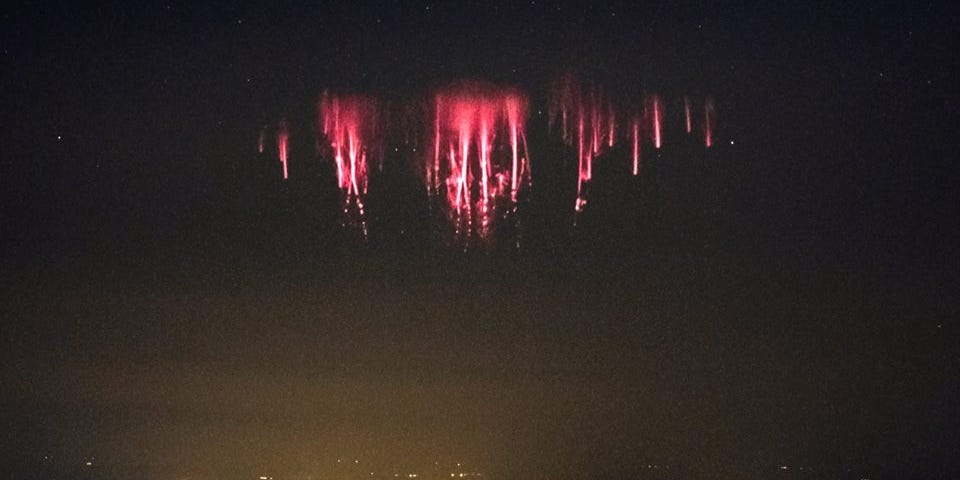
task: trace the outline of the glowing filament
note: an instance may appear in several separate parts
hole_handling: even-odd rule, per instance
[[[640,151],[639,134],[639,119],[634,119],[632,123],[632,153],[633,165],[632,172],[634,176],[639,174]]]
[[[713,133],[715,126],[715,110],[713,98],[708,96],[705,101],[704,122],[704,141],[707,148],[711,147],[713,143]]]
[[[282,166],[282,171],[283,179],[288,179],[288,149],[289,129],[286,121],[281,121],[277,130],[277,143],[279,160]]]
[[[651,114],[652,126],[651,124],[654,145],[658,150],[662,145],[662,123],[661,125],[662,109],[661,102],[659,96],[653,95],[651,99]]]
[[[476,230],[482,237],[488,230],[494,209],[502,198],[514,203],[524,181],[529,179],[529,159],[524,132],[526,109],[526,98],[516,91],[477,84],[467,84],[442,90],[433,101],[432,136],[433,153],[427,160],[426,179],[434,194],[439,194],[439,188],[446,186],[446,198],[451,212],[456,214],[458,235],[463,227],[469,233],[473,212],[472,192],[476,192],[477,213]]]

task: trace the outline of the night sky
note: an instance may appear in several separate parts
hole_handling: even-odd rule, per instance
[[[691,2],[533,2],[238,3],[230,8],[166,2],[83,5],[49,3],[0,6],[0,286],[2,471],[28,478],[241,478],[392,479],[414,473],[424,480],[475,471],[487,478],[957,478],[960,473],[960,341],[960,266],[956,150],[956,15],[933,3],[823,9],[801,3],[713,5]],[[533,184],[520,204],[517,224],[465,249],[427,198],[411,148],[396,131],[401,112],[419,112],[439,87],[464,80],[512,86],[529,96],[527,127]],[[649,150],[640,177],[630,177],[625,145],[599,156],[587,208],[573,226],[577,155],[547,127],[550,81],[569,71],[602,87],[625,105],[655,91],[667,99],[664,150]],[[345,218],[330,161],[314,154],[315,103],[325,89],[376,96],[384,106],[383,171],[371,174],[366,239]],[[678,98],[716,98],[718,142],[708,150],[681,135]],[[290,179],[282,182],[274,151],[257,154],[257,134],[285,118],[291,126]]]

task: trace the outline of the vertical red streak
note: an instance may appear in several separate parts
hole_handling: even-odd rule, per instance
[[[568,115],[567,108],[568,107],[564,106],[562,112],[562,131],[561,129],[562,138],[566,141],[568,137],[567,133],[568,127],[568,121],[567,119]]]
[[[349,164],[350,180],[348,188],[348,193],[352,192],[355,195],[359,195],[359,190],[357,182],[358,158],[358,147],[356,137],[355,129],[352,125],[347,132]]]
[[[469,156],[472,125],[469,123],[473,118],[467,117],[460,120],[460,165],[459,170],[460,174],[459,181],[459,191],[463,198],[463,204],[469,205],[470,192],[467,180],[469,169]],[[465,110],[459,113],[470,115]]]
[[[652,98],[652,122],[654,146],[658,149],[662,147],[661,108],[659,96],[655,95]]]
[[[713,98],[709,96],[705,99],[704,124],[704,135],[705,145],[708,149],[712,146],[713,140],[713,133],[715,126],[715,110]]]
[[[633,168],[632,172],[634,176],[639,175],[640,146],[639,141],[639,119],[634,119],[632,123],[632,131],[633,153]]]
[[[367,234],[364,203],[368,188],[370,168],[368,163],[371,159],[369,152],[376,151],[381,153],[374,161],[382,161],[382,150],[375,148],[379,131],[376,101],[370,97],[333,95],[325,91],[318,104],[318,125],[330,147],[337,174],[338,186],[343,194],[343,212],[352,223],[357,223],[365,238]]]
[[[583,104],[581,102],[578,109],[578,161],[579,165],[577,191],[577,196],[575,206],[575,211],[580,212],[587,201],[584,197],[583,184],[591,179],[591,166],[592,158],[590,152],[590,148],[586,145],[585,132],[585,113]]]
[[[444,186],[446,200],[458,232],[474,232],[482,237],[489,233],[494,211],[502,206],[502,201],[515,202],[525,175],[529,177],[529,157],[524,135],[525,97],[517,91],[476,84],[465,84],[442,90],[436,95],[436,106],[433,110],[433,157],[428,159],[434,165],[433,172],[428,167],[426,180],[438,186],[433,193],[440,195],[439,188]],[[449,145],[448,151],[442,151],[440,145]],[[476,199],[471,199],[475,192],[479,193]]]
[[[488,183],[489,179],[489,150],[491,142],[487,114],[487,112],[481,111],[479,145],[480,154],[481,184],[482,198],[484,206],[488,203],[489,189]]]
[[[439,188],[440,162],[440,128],[441,106],[441,99],[438,94],[435,101],[434,130],[434,158],[432,166],[432,175],[428,177],[428,185],[432,186],[433,191],[437,191]]]
[[[591,97],[591,133],[592,153],[595,154],[600,152],[600,126],[599,121],[600,117],[599,106],[595,91]]]
[[[518,143],[519,129],[522,112],[522,100],[517,94],[507,95],[505,100],[506,113],[510,139],[511,155],[511,165],[510,182],[511,198],[515,201],[519,186],[518,182],[519,170],[520,168],[518,151],[519,147]]]
[[[574,209],[579,213],[587,203],[587,191],[586,184],[592,180],[593,161],[601,155],[605,149],[615,146],[617,133],[617,113],[612,97],[604,94],[603,90],[597,86],[580,84],[574,75],[566,74],[553,81],[550,92],[551,122],[556,114],[564,126],[561,136],[562,141],[577,151],[577,197]]]
[[[277,141],[279,161],[282,165],[282,171],[283,179],[288,179],[288,146],[289,130],[286,121],[281,121],[277,130]]]
[[[369,168],[367,164],[367,152],[370,148],[376,131],[376,110],[375,103],[371,98],[355,96],[336,96],[325,94],[319,106],[324,132],[329,139],[337,172],[338,184],[347,196],[359,197],[367,190]]]
[[[584,108],[582,102],[579,108],[578,123],[578,160],[580,176],[580,180],[589,180],[589,170],[587,150],[585,147],[585,137],[584,139],[585,129]]]
[[[691,111],[689,97],[684,95],[683,99],[684,107],[685,129],[687,134],[690,134],[692,132],[692,128]]]
[[[449,153],[448,157],[450,177],[447,184],[448,186],[448,202],[458,210],[461,208],[461,194],[460,175],[459,173],[460,169],[456,159],[456,153],[455,146],[451,143],[449,147]],[[450,196],[452,192],[454,196]]]
[[[608,147],[613,147],[615,139],[615,114],[614,107],[611,101],[608,105],[608,111],[609,118],[608,129]]]

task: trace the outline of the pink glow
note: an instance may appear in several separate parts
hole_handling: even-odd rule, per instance
[[[615,112],[614,107],[612,101],[608,103],[608,147],[612,148],[614,146],[616,126]]]
[[[286,121],[281,121],[278,126],[277,131],[277,143],[279,160],[282,165],[282,174],[284,180],[288,179],[288,151],[289,129]]]
[[[575,211],[580,212],[586,203],[583,190],[584,183],[588,182],[591,178],[592,153],[585,147],[585,137],[584,139],[585,129],[582,103],[579,108],[578,123],[578,133],[577,137],[578,143],[578,173],[577,196],[575,204]]]
[[[715,109],[713,97],[708,96],[705,101],[704,120],[704,134],[705,146],[709,149],[713,143],[713,137],[715,126]]]
[[[519,143],[520,132],[522,131],[522,122],[525,117],[525,103],[523,98],[516,94],[505,97],[506,117],[510,138],[511,154],[512,154],[510,182],[511,196],[512,200],[516,201],[517,194],[519,186],[518,179],[520,174]],[[526,144],[524,138],[524,151],[526,151]]]
[[[569,144],[573,142],[573,128],[570,124],[570,117],[578,102],[580,94],[579,89],[579,84],[575,76],[571,74],[566,74],[555,78],[551,85],[548,113],[548,119],[551,132],[558,119],[560,124],[560,134],[561,138],[564,142]]]
[[[427,183],[430,189],[435,193],[439,190],[440,174],[440,117],[441,101],[438,95],[435,102],[434,119],[434,156],[432,166],[428,167],[427,176]]]
[[[639,174],[640,160],[640,152],[639,129],[640,121],[636,117],[632,122],[632,153],[633,165],[632,172],[635,177]]]
[[[550,120],[553,125],[558,119],[561,126],[561,141],[572,147],[576,147],[578,164],[577,195],[575,206],[575,212],[581,212],[587,202],[585,184],[589,182],[592,178],[594,160],[607,149],[614,146],[616,139],[616,111],[612,99],[605,95],[601,88],[594,86],[585,86],[573,75],[568,74],[559,77],[553,82],[550,93]]]
[[[591,124],[592,130],[591,135],[592,149],[592,153],[595,154],[600,152],[600,114],[598,106],[599,104],[595,90],[591,97]]]
[[[264,154],[265,140],[265,133],[266,127],[265,127],[260,130],[258,137],[258,153],[262,154],[263,152]]]
[[[586,130],[585,125],[587,121],[584,114],[583,104],[579,106],[578,125],[578,132],[577,136],[579,149],[579,160],[581,175],[584,181],[589,181],[592,177],[592,149],[585,144],[593,142],[585,136]]]
[[[650,106],[651,124],[651,132],[655,149],[660,149],[662,145],[662,104],[659,95],[652,95],[649,102]]]
[[[428,160],[433,167],[427,169],[427,183],[437,195],[441,186],[445,187],[447,205],[454,214],[459,233],[464,233],[460,228],[473,229],[483,238],[489,230],[493,211],[502,200],[514,204],[523,183],[530,180],[529,158],[525,135],[526,97],[514,90],[472,83],[467,83],[441,90],[435,96],[433,104],[433,137],[431,142],[433,149]],[[472,212],[475,207],[478,214],[475,227],[471,227]],[[498,153],[508,149],[509,156]]]
[[[684,96],[683,99],[684,110],[685,128],[686,133],[689,134],[692,132],[692,124],[690,102],[688,96]]]
[[[330,145],[337,173],[338,185],[348,198],[353,198],[362,205],[362,197],[366,194],[369,177],[368,155],[373,149],[374,138],[377,130],[377,108],[375,99],[361,96],[336,96],[325,92],[318,105],[319,124]]]
[[[382,149],[379,145],[379,123],[378,106],[376,100],[370,97],[355,95],[332,95],[325,91],[318,104],[318,116],[317,125],[326,141],[329,142],[329,154],[335,165],[338,185],[343,194],[343,209],[346,220],[358,227],[366,239],[367,233],[364,204],[369,182],[371,155],[382,169]]]

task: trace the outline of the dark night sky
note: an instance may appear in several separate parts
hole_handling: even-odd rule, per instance
[[[0,401],[6,444],[0,459],[19,473],[69,472],[96,477],[313,475],[359,474],[335,465],[336,458],[359,460],[380,474],[447,468],[459,461],[492,477],[634,477],[647,464],[671,464],[693,478],[755,478],[787,465],[856,478],[951,478],[958,474],[958,256],[955,129],[957,59],[952,49],[956,17],[934,4],[822,10],[805,4],[561,3],[537,2],[250,3],[226,8],[186,4],[24,4],[0,7],[0,306],[4,389]],[[324,88],[372,93],[395,105],[422,99],[437,86],[463,77],[519,86],[534,100],[530,124],[535,177],[525,249],[463,252],[437,243],[425,204],[401,157],[387,155],[390,177],[371,198],[371,239],[366,244],[338,225],[336,191],[319,185],[307,133],[314,100]],[[550,78],[568,69],[582,72],[625,98],[656,90],[669,98],[710,93],[717,97],[721,143],[708,170],[649,170],[649,196],[621,196],[615,175],[598,171],[596,205],[576,230],[561,213],[563,150],[546,135],[545,102]],[[265,177],[254,150],[258,128],[283,116],[294,122],[293,168],[305,173],[285,187]],[[688,179],[658,191],[667,171]],[[79,467],[92,456],[98,471]]]

